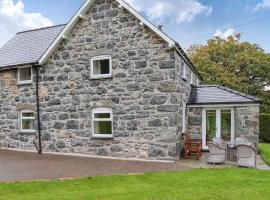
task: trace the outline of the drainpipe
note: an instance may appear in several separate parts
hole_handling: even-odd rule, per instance
[[[39,67],[37,66],[35,66],[36,82],[36,100],[37,112],[38,128],[38,145],[35,143],[37,149],[39,154],[43,153],[42,152],[42,143],[41,132],[41,128],[40,111],[39,94]]]

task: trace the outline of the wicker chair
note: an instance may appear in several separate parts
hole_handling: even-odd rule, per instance
[[[226,163],[226,147],[224,147],[216,143],[212,142],[208,142],[209,153],[208,162],[209,163],[217,164]]]
[[[226,145],[223,139],[219,138],[214,138],[213,137],[212,142],[220,145],[221,146],[226,147]]]
[[[256,167],[257,152],[256,150],[253,146],[247,145],[242,144],[237,146],[237,165],[239,166],[252,168],[251,167],[257,168]]]

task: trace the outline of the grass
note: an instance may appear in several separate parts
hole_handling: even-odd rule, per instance
[[[249,169],[199,169],[195,170],[191,170],[175,172],[151,173],[137,175],[98,177],[83,179],[46,181],[19,183],[0,183],[0,199],[33,200],[52,200],[56,199],[67,200],[89,200],[93,199],[104,200],[178,200],[242,200],[252,200],[256,199],[265,200],[269,200],[270,194],[270,172],[266,171],[253,170]]]
[[[266,163],[268,163],[270,166],[270,144],[268,143],[269,144],[263,143],[262,142],[259,146],[260,150],[260,152],[262,156]]]

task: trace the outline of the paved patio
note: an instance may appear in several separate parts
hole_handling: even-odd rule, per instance
[[[167,163],[153,162],[133,161],[109,159],[102,159],[86,157],[66,156],[61,155],[45,154],[39,155],[35,153],[20,152],[4,150],[0,150],[0,182],[7,181],[19,181],[32,180],[45,179],[66,178],[70,178],[94,176],[98,176],[120,174],[139,173],[159,171],[165,171],[178,170],[191,169],[191,167],[183,165],[179,162],[171,162]]]
[[[181,164],[187,166],[187,167],[196,168],[216,168],[237,167],[237,166],[236,162],[232,162],[230,161],[226,164],[215,164],[217,165],[209,164],[207,162],[207,158],[208,154],[206,153],[204,153],[202,157],[199,161],[197,160],[181,160],[177,162],[181,162]],[[267,165],[264,161],[260,155],[257,155],[257,169],[264,170],[270,170],[270,166]]]

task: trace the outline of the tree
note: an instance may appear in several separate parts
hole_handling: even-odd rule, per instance
[[[206,45],[193,45],[188,49],[188,53],[195,66],[196,66],[204,79],[203,84],[216,84],[228,87],[248,94],[257,96],[263,99],[263,111],[270,111],[270,92],[265,92],[264,89],[266,85],[270,85],[270,54],[265,52],[259,45],[240,41],[241,36],[239,33],[224,39],[219,37],[215,37],[209,40]]]

